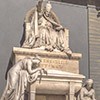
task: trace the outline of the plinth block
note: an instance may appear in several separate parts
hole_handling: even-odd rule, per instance
[[[68,57],[65,53],[58,51],[56,51],[50,52],[39,49],[29,49],[23,48],[15,47],[14,46],[13,51],[15,58],[15,62],[19,61],[19,60],[24,58],[27,57],[32,57],[36,55],[37,55],[41,58],[41,62],[40,67],[42,67],[46,69],[60,70],[63,71],[74,73],[79,73],[79,61],[82,56],[80,53],[72,53],[72,55],[70,59]]]
[[[75,74],[67,72],[56,70],[47,70],[47,73],[49,74],[45,75],[46,74],[42,75],[42,77],[41,81],[39,76],[37,80],[35,83],[34,85],[34,83],[30,85],[30,95],[35,89],[35,93],[37,97],[38,98],[40,96],[48,98],[48,96],[52,96],[50,98],[55,95],[62,96],[66,96],[67,98],[67,96],[71,99],[65,99],[68,100],[74,100],[74,97],[75,93],[79,92],[80,88],[81,90],[82,85],[82,81],[85,77],[83,75],[79,74]],[[32,94],[31,97],[32,99]],[[38,100],[39,100],[39,99],[35,99]],[[57,98],[55,99],[57,100]],[[46,100],[48,100],[47,98]],[[62,100],[61,98],[60,100]],[[64,98],[63,100],[65,100]]]

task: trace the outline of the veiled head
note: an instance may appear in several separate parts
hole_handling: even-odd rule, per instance
[[[35,55],[37,56],[31,58],[33,63],[34,68],[35,67],[39,67],[40,65],[41,60],[39,56]]]
[[[93,80],[92,79],[88,79],[85,83],[84,87],[85,86],[89,91],[92,87],[93,89]]]

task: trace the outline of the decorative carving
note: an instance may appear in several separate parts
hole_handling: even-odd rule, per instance
[[[80,92],[80,100],[96,100],[95,97],[95,90],[93,88],[93,80],[92,79],[88,79],[82,88]]]
[[[43,48],[44,50],[51,51],[51,52],[55,50],[56,49],[61,51],[64,52],[70,56],[71,56],[72,52],[69,48],[68,41],[68,30],[63,27],[62,26],[59,21],[55,13],[51,10],[52,8],[52,7],[49,1],[47,2],[45,6],[44,7],[44,3],[43,0],[40,0],[37,5],[36,7],[29,11],[27,15],[26,14],[25,23],[25,33],[26,37],[25,35],[25,40],[22,46],[22,47],[29,48]]]
[[[27,88],[28,83],[30,83],[34,84],[34,83],[37,79],[40,74],[40,78],[42,75],[42,73],[46,73],[46,71],[42,68],[38,68],[41,60],[39,58],[33,57],[35,58],[25,58],[22,60],[21,60],[14,65],[9,71],[7,75],[7,84],[3,94],[0,100],[24,100],[24,97],[25,91]]]

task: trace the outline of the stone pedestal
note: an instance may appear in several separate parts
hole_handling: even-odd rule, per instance
[[[24,48],[14,47],[13,50],[15,58],[15,62],[19,61],[19,60],[24,58],[27,57],[32,57],[36,55],[36,54],[40,57],[42,61],[40,67],[42,67],[48,69],[58,70],[74,73],[79,73],[79,61],[82,56],[81,54],[77,53],[73,53],[71,58],[69,59],[67,55],[64,53],[59,51],[49,52],[39,49],[28,49]]]
[[[85,78],[84,76],[79,74],[79,61],[82,56],[81,54],[77,53],[73,53],[71,58],[69,59],[67,55],[65,53],[58,51],[49,52],[39,49],[30,49],[14,47],[13,50],[13,54],[14,52],[15,60],[13,61],[17,62],[21,59],[25,58],[26,57],[35,57],[33,56],[37,55],[41,58],[41,62],[40,67],[42,67],[46,69],[48,74],[42,76],[41,81],[39,76],[38,79],[35,83],[29,85],[29,100],[75,100],[73,99],[78,97],[76,96],[75,98],[75,95],[80,89],[82,85],[82,81],[84,77]]]
[[[41,78],[38,78],[38,81],[37,80],[35,84],[31,84],[30,87],[30,100],[74,100],[74,99],[78,97],[76,96],[75,98],[75,93],[77,93],[80,89],[82,85],[82,79],[85,78],[83,75],[75,74],[67,72],[55,70],[50,70],[46,71],[49,73],[47,75],[43,75],[41,80],[39,80]],[[35,94],[35,99],[33,99],[34,97]]]

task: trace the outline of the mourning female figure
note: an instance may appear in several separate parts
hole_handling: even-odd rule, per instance
[[[93,80],[92,79],[88,79],[82,88],[80,92],[80,99],[78,100],[96,100],[95,97],[95,90],[93,88]]]
[[[25,58],[23,59],[18,62],[8,71],[7,78],[7,82],[6,87],[2,96],[0,100],[24,100],[24,93],[27,88],[27,83],[30,82],[35,82],[37,80],[38,76],[38,74],[39,76],[42,70],[44,73],[44,69],[42,68],[38,68],[40,63],[40,59],[38,58]]]

